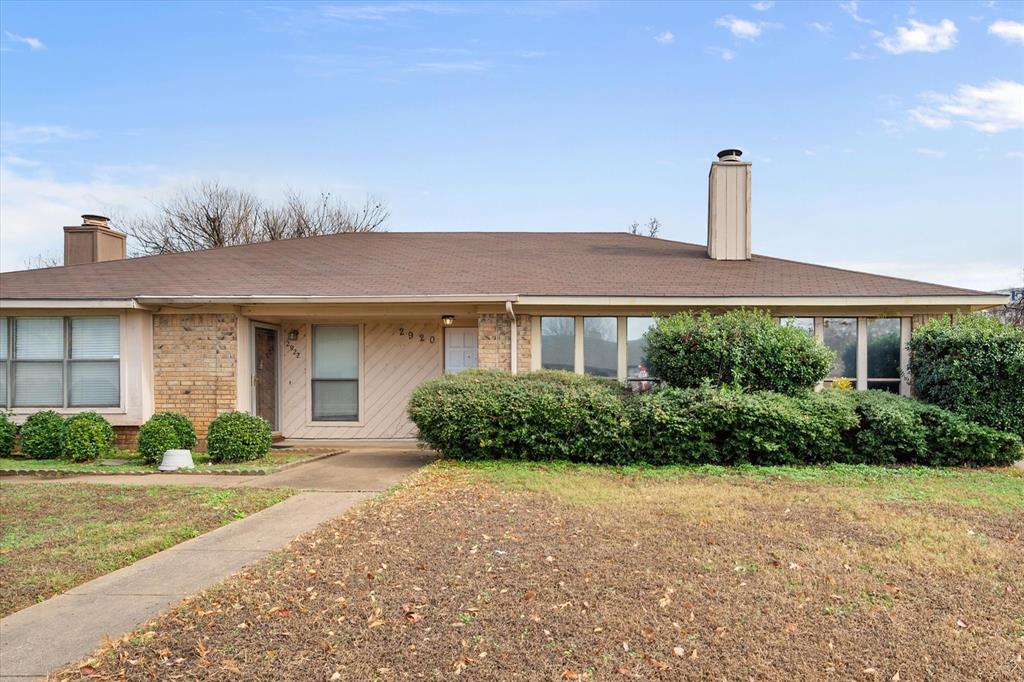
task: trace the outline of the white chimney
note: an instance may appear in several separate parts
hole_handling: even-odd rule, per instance
[[[718,260],[749,260],[751,256],[751,163],[739,160],[743,152],[737,149],[728,149],[717,153],[718,160],[712,163],[709,175],[708,231],[707,248],[709,257]]]

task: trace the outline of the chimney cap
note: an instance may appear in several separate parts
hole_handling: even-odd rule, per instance
[[[742,150],[738,149],[725,149],[717,153],[717,158],[721,161],[734,161],[739,160],[742,155]]]
[[[96,214],[82,214],[83,226],[90,226],[109,227],[109,219],[108,217]]]

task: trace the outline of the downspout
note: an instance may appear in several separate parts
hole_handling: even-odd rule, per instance
[[[512,300],[506,300],[506,311],[510,317],[511,352],[510,365],[512,374],[518,374],[517,361],[517,320],[513,308],[513,304]]]

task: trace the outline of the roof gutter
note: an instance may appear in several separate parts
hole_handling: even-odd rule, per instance
[[[0,299],[0,309],[138,309],[147,307],[133,299],[126,299]]]
[[[519,300],[517,294],[449,295],[399,295],[377,296],[299,296],[277,295],[225,296],[154,296],[146,295],[134,297],[137,302],[153,305],[198,304],[222,304],[241,305],[271,303],[280,304],[300,304],[304,303],[325,304],[423,303],[502,303]]]
[[[890,306],[894,305],[969,306],[991,307],[1008,303],[1010,298],[1005,295],[985,294],[902,296],[769,296],[765,297],[751,296],[693,296],[689,297],[655,296],[634,297],[622,296],[519,296],[516,301],[519,306],[582,306],[606,307],[623,306],[655,307],[758,306]]]

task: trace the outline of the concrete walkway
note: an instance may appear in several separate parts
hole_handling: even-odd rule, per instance
[[[151,556],[0,620],[0,682],[37,679],[93,653],[105,637],[118,638],[176,604],[185,596],[208,588],[322,523],[345,512],[357,502],[387,488],[433,458],[411,445],[355,446],[350,452],[267,476],[219,476],[162,474],[142,476],[83,476],[56,480],[97,483],[214,485],[220,487],[293,487],[305,490],[279,504]],[[4,478],[4,484],[41,481],[25,477]]]

